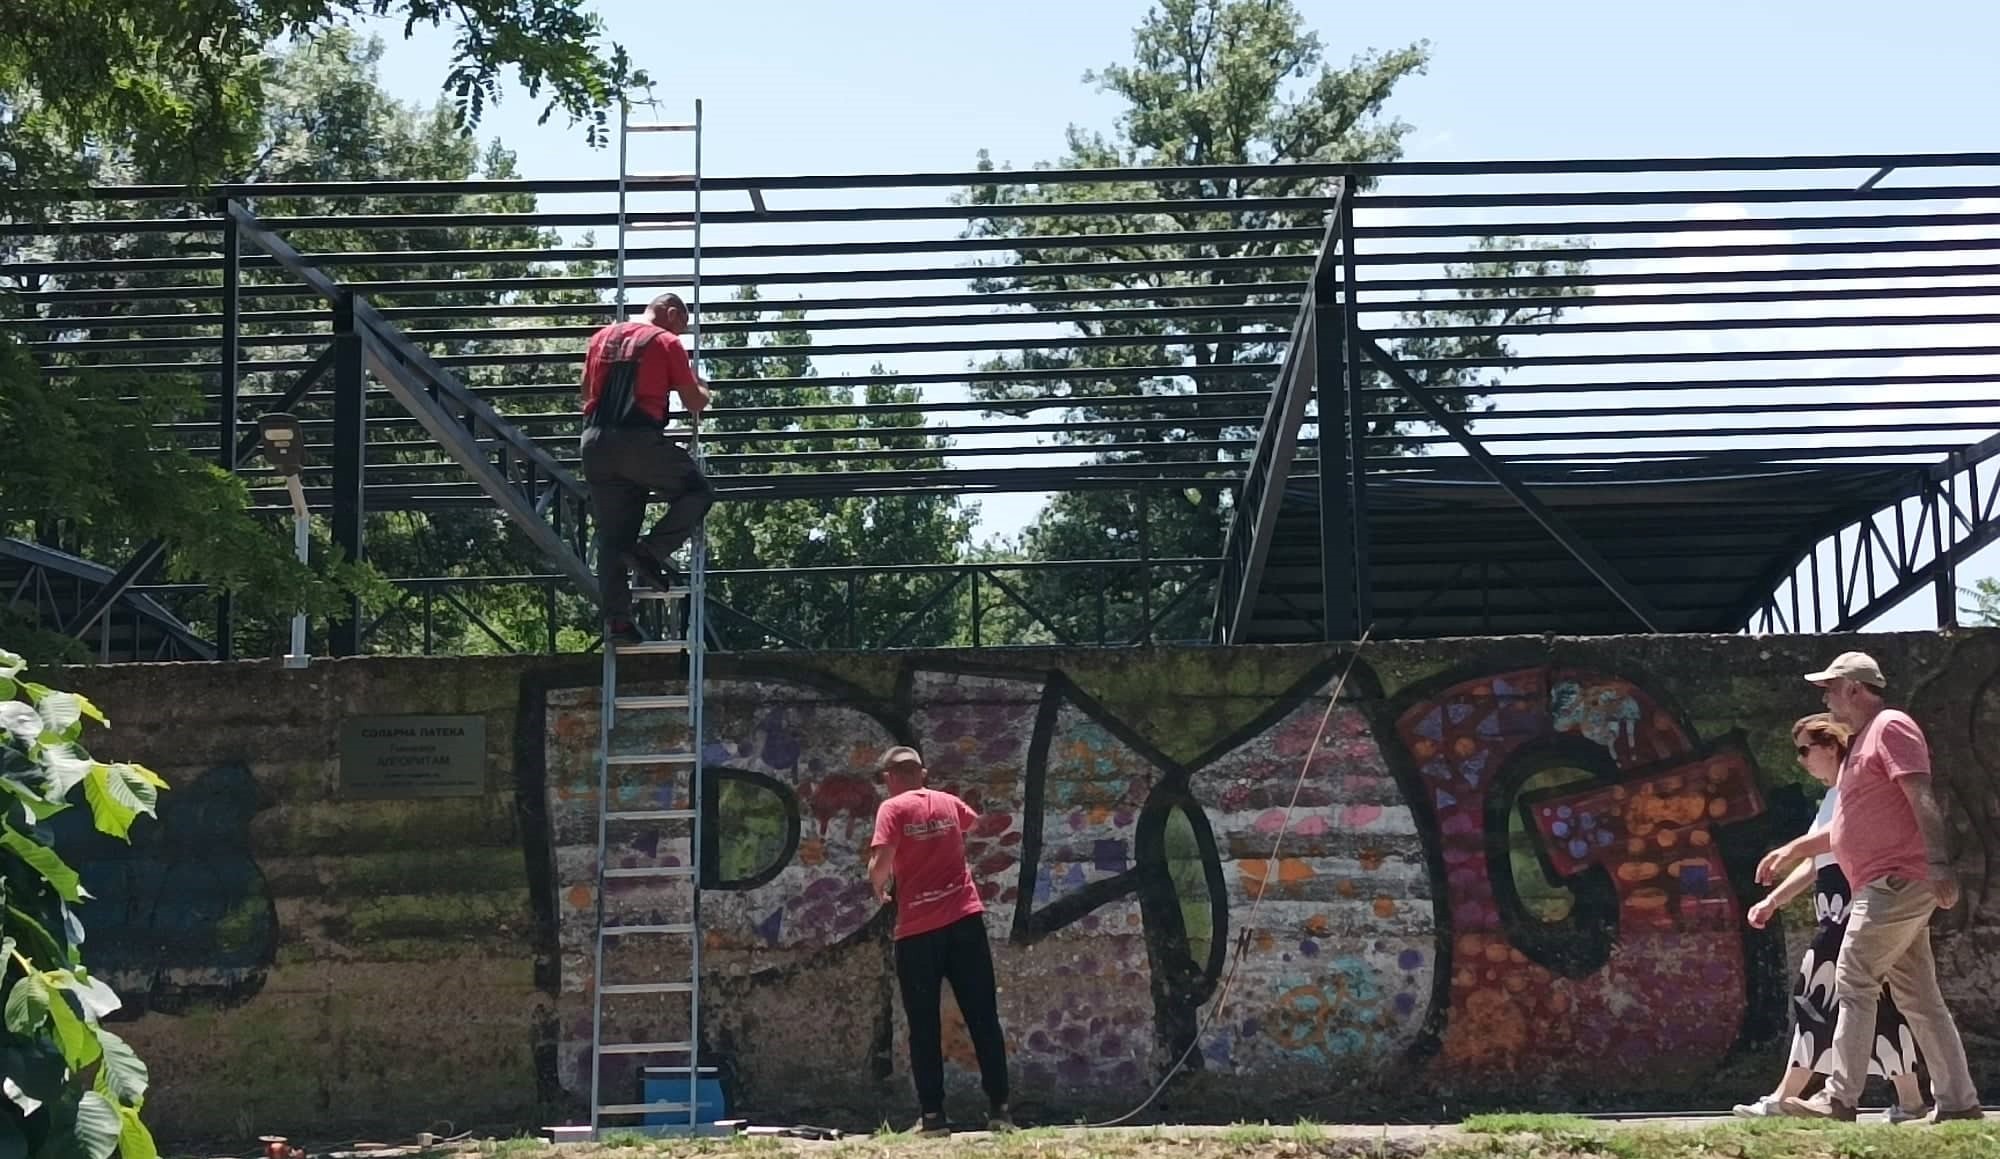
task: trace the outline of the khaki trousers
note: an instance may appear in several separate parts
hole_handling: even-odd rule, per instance
[[[1855,892],[1847,931],[1836,965],[1835,986],[1838,1017],[1833,1046],[1833,1072],[1825,1083],[1829,1098],[1849,1106],[1857,1106],[1866,1081],[1880,995],[1885,982],[1910,1027],[1927,1064],[1937,1107],[1947,1113],[1979,1106],[1961,1038],[1940,991],[1928,925],[1937,904],[1929,881],[1890,876],[1871,881]]]

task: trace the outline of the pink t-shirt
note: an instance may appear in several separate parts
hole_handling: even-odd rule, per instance
[[[952,794],[926,788],[900,793],[879,806],[871,848],[889,846],[893,855],[894,895],[898,913],[894,937],[899,940],[940,929],[966,917],[985,912],[965,856],[964,835],[979,815],[965,802]]]
[[[1838,779],[1838,800],[1830,830],[1832,850],[1854,891],[1891,874],[1922,881],[1928,877],[1926,846],[1914,812],[1900,783],[1902,777],[1930,773],[1930,759],[1924,734],[1911,717],[1900,710],[1884,709],[1855,737]]]

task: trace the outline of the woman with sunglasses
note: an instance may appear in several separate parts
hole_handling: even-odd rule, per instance
[[[1837,1011],[1834,988],[1835,965],[1846,931],[1853,891],[1837,863],[1830,854],[1802,861],[1780,885],[1750,909],[1747,920],[1756,928],[1764,928],[1779,909],[1813,887],[1817,926],[1792,988],[1795,1027],[1785,1073],[1778,1090],[1751,1103],[1734,1106],[1734,1114],[1745,1117],[1778,1117],[1785,1098],[1806,1095],[1808,1084],[1829,1074]],[[1897,1094],[1888,1116],[1893,1124],[1923,1116],[1924,1103],[1917,1073],[1920,1057],[1914,1036],[1885,988],[1879,1010],[1870,1074],[1889,1078]],[[1829,787],[1810,831],[1830,826],[1837,797],[1839,772],[1848,750],[1851,731],[1823,712],[1800,719],[1792,726],[1797,760],[1812,777]]]

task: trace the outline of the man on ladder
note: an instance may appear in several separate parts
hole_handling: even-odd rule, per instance
[[[598,527],[598,573],[607,637],[618,643],[640,643],[644,638],[631,616],[630,569],[663,591],[673,586],[676,574],[670,560],[697,528],[713,502],[713,490],[687,449],[668,439],[665,433],[671,395],[678,394],[692,424],[709,403],[710,390],[695,372],[681,337],[689,325],[689,312],[679,295],[668,293],[652,299],[640,321],[614,323],[595,333],[589,345],[581,388],[586,425],[579,452]],[[641,537],[646,505],[654,499],[669,504],[666,513]]]

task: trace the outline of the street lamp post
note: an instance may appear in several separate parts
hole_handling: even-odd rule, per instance
[[[280,412],[261,416],[259,426],[263,453],[285,480],[294,515],[294,540],[297,557],[302,564],[308,562],[310,518],[300,475],[304,463],[305,445],[302,430],[296,416]],[[306,617],[302,610],[293,616],[290,652],[283,658],[286,668],[306,668],[310,662],[306,648]]]

